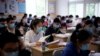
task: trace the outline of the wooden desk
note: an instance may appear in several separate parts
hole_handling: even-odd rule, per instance
[[[64,47],[54,48],[46,48],[46,50],[44,52],[41,47],[33,47],[32,50],[32,56],[54,56],[52,55],[54,51],[54,50],[61,49],[65,48]]]
[[[55,34],[54,39],[54,40],[58,40],[59,39],[65,42],[67,42],[67,41],[70,37],[72,33],[67,33],[65,34]]]
[[[100,52],[100,41],[96,41],[92,43],[91,46],[91,50],[95,50],[96,52]]]
[[[71,33],[77,28],[75,27],[68,27],[67,30],[68,34],[70,32]]]

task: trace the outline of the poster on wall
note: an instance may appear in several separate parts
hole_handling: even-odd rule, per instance
[[[0,0],[0,13],[5,13],[5,0]]]
[[[26,12],[25,1],[26,0],[17,0],[18,4],[18,13],[25,13]]]
[[[10,1],[7,0],[7,10],[9,14],[17,14],[18,13],[18,9],[17,2],[16,0],[8,0]]]

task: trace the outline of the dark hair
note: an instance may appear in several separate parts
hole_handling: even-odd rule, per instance
[[[50,16],[50,14],[47,14],[47,16]]]
[[[7,23],[10,23],[8,22],[15,19],[13,18],[7,18]]]
[[[82,28],[82,24],[80,23],[76,25],[76,30],[78,30]]]
[[[37,16],[38,15],[34,15],[35,19]]]
[[[62,22],[58,19],[60,18],[55,18],[54,21],[54,23],[60,23]]]
[[[4,34],[0,35],[0,48],[2,48],[8,43],[14,43],[19,42],[19,39],[15,34],[7,32]]]
[[[29,16],[32,16],[32,14],[29,14]]]
[[[95,14],[94,16],[93,14],[92,18],[96,18]]]
[[[92,33],[88,32],[90,31],[83,30],[79,30],[81,31],[74,31],[71,36],[71,39],[70,39],[72,43],[76,44],[77,40],[80,42],[84,42],[85,41],[89,38],[92,38]]]
[[[73,15],[69,15],[69,18],[73,18]]]
[[[13,18],[13,16],[12,15],[8,15],[8,18]]]
[[[27,16],[26,12],[22,18],[23,20],[23,18],[27,17]]]
[[[43,21],[47,18],[44,16],[41,17],[42,22],[45,22]]]
[[[85,23],[87,25],[92,24],[94,23],[90,20],[87,20]]]
[[[79,15],[74,16],[77,18],[79,18]]]
[[[34,21],[33,19],[30,25],[30,27],[33,31],[34,30],[34,26],[35,28],[39,22],[40,23],[41,22],[42,24],[42,20],[40,19],[35,19]]]
[[[90,16],[86,16],[86,19],[89,20],[90,18]]]
[[[4,15],[4,13],[0,13],[0,15]]]
[[[65,17],[63,16],[62,15],[61,20],[65,20]]]
[[[67,16],[64,17],[68,18],[68,14]]]
[[[0,22],[3,22],[7,20],[4,18],[0,18]]]

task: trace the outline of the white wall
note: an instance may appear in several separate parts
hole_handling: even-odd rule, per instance
[[[68,0],[56,0],[56,14],[59,15],[67,15],[68,13]]]

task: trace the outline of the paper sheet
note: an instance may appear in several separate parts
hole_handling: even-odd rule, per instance
[[[39,42],[45,42],[45,40],[49,37],[51,36],[49,35],[47,36],[41,37],[39,40]]]

